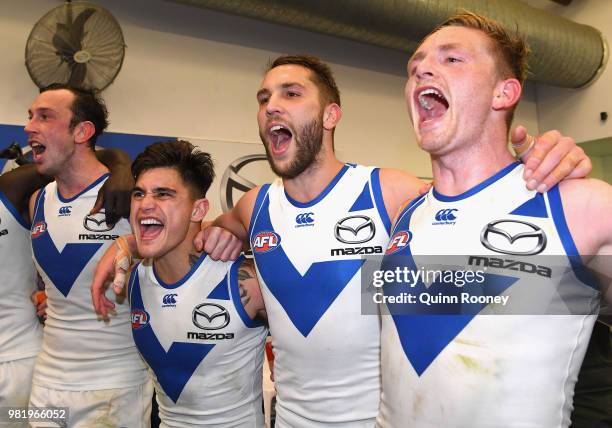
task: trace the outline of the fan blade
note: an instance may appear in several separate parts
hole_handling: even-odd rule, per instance
[[[90,8],[84,10],[78,15],[70,29],[71,36],[72,40],[78,44],[78,50],[82,49],[82,42],[85,35],[84,28],[87,21],[97,10]]]
[[[58,54],[65,58],[64,59],[72,58],[72,55],[80,48],[72,43],[71,37],[68,28],[65,24],[58,23],[56,26],[56,32],[53,36],[52,43]]]
[[[75,63],[71,68],[71,74],[67,84],[78,87],[82,86],[86,76],[87,68],[86,64],[82,63]]]

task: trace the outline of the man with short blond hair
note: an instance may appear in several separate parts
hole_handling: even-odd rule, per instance
[[[467,13],[450,18],[424,39],[408,63],[407,103],[419,146],[430,154],[435,187],[403,208],[396,220],[381,271],[409,270],[422,273],[444,264],[440,254],[453,255],[451,273],[472,271],[483,275],[470,283],[419,280],[409,286],[396,277],[384,286],[386,301],[382,325],[382,395],[378,426],[387,427],[410,425],[421,427],[565,427],[569,425],[574,386],[596,317],[600,295],[612,300],[606,284],[597,285],[584,267],[594,262],[610,277],[610,264],[601,263],[603,256],[612,254],[612,221],[607,214],[612,208],[612,187],[596,180],[566,180],[542,194],[521,187],[524,169],[507,150],[508,120],[521,95],[527,49],[523,40],[487,18]],[[425,300],[442,297],[437,307]]]

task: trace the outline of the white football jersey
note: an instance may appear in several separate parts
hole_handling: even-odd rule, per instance
[[[522,177],[524,166],[514,163],[465,193],[452,197],[441,195],[435,189],[414,201],[402,212],[394,228],[382,269],[393,270],[404,267],[427,274],[410,286],[403,279],[391,281],[384,289],[386,297],[397,297],[401,300],[386,304],[392,315],[382,315],[382,370],[383,388],[378,425],[384,427],[565,427],[569,424],[574,386],[596,317],[598,302],[598,289],[584,270],[564,217],[559,190],[556,186],[544,195],[527,190]],[[401,302],[402,293],[415,295],[416,302]],[[452,274],[449,280],[434,276],[436,270]]]
[[[327,426],[371,427],[377,414],[380,394],[380,324],[378,314],[362,315],[361,310],[361,269],[364,255],[382,254],[388,243],[390,224],[383,202],[378,169],[347,164],[317,198],[305,204],[293,200],[286,194],[280,178],[270,185],[263,186],[257,197],[249,229],[249,235],[267,311],[275,355],[274,370],[277,393],[276,422],[278,426],[303,427]]]
[[[112,228],[104,222],[104,213],[89,215],[97,196],[98,191],[108,175],[104,175],[75,197],[67,199],[60,196],[55,181],[49,184],[37,194],[31,232],[34,260],[46,286],[47,300],[47,319],[45,323],[42,349],[36,364],[33,382],[45,387],[63,390],[91,390],[120,388],[139,385],[148,380],[148,375],[130,334],[129,308],[127,302],[116,303],[116,316],[111,316],[110,323],[99,320],[93,308],[90,289],[95,267],[109,245],[119,236],[130,232],[129,224],[123,218]],[[114,294],[109,287],[107,297],[114,301]]]
[[[264,346],[267,330],[261,323],[250,319],[241,303],[238,281],[238,269],[244,258],[231,262],[214,261],[204,254],[185,277],[174,284],[166,284],[156,276],[154,267],[148,260],[141,263],[131,276],[129,284],[133,336],[140,352],[153,372],[162,423],[168,427],[202,426],[263,428],[262,399],[262,370]]]
[[[30,299],[31,294],[36,291],[36,272],[31,257],[29,226],[4,194],[0,191],[0,293],[1,297],[0,302],[0,363],[30,357],[37,355],[41,347],[42,327],[36,316],[36,310]]]

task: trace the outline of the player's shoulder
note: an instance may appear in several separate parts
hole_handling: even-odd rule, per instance
[[[597,206],[603,207],[612,205],[612,186],[602,180],[590,178],[580,178],[578,179],[568,179],[561,182],[558,186],[559,192],[562,198],[564,208],[568,208],[580,210],[587,214],[588,211]]]
[[[600,180],[588,178],[572,179],[562,181],[558,187],[564,214],[567,224],[581,254],[595,254],[602,245],[609,242],[612,238],[612,219],[609,214],[612,210],[612,186]]]

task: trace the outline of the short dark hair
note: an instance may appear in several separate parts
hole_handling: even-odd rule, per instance
[[[311,71],[313,76],[312,80],[318,88],[321,93],[324,104],[335,103],[341,106],[340,97],[340,92],[338,88],[334,77],[330,67],[317,57],[309,55],[282,55],[273,60],[269,65],[267,71],[282,65],[296,65],[301,66]]]
[[[207,153],[201,151],[188,141],[180,140],[168,140],[154,143],[146,147],[144,151],[138,155],[132,164],[131,168],[135,181],[144,172],[151,169],[165,167],[174,169],[178,172],[182,179],[190,188],[197,199],[205,197],[208,190],[215,177],[214,166],[211,156]]]
[[[89,89],[77,87],[61,83],[54,83],[40,89],[40,93],[52,90],[69,90],[74,96],[74,100],[71,106],[72,116],[69,129],[73,130],[76,125],[85,121],[89,121],[93,123],[95,128],[94,134],[89,141],[91,147],[94,147],[98,136],[102,134],[109,124],[108,119],[108,112],[104,101],[97,92]]]

